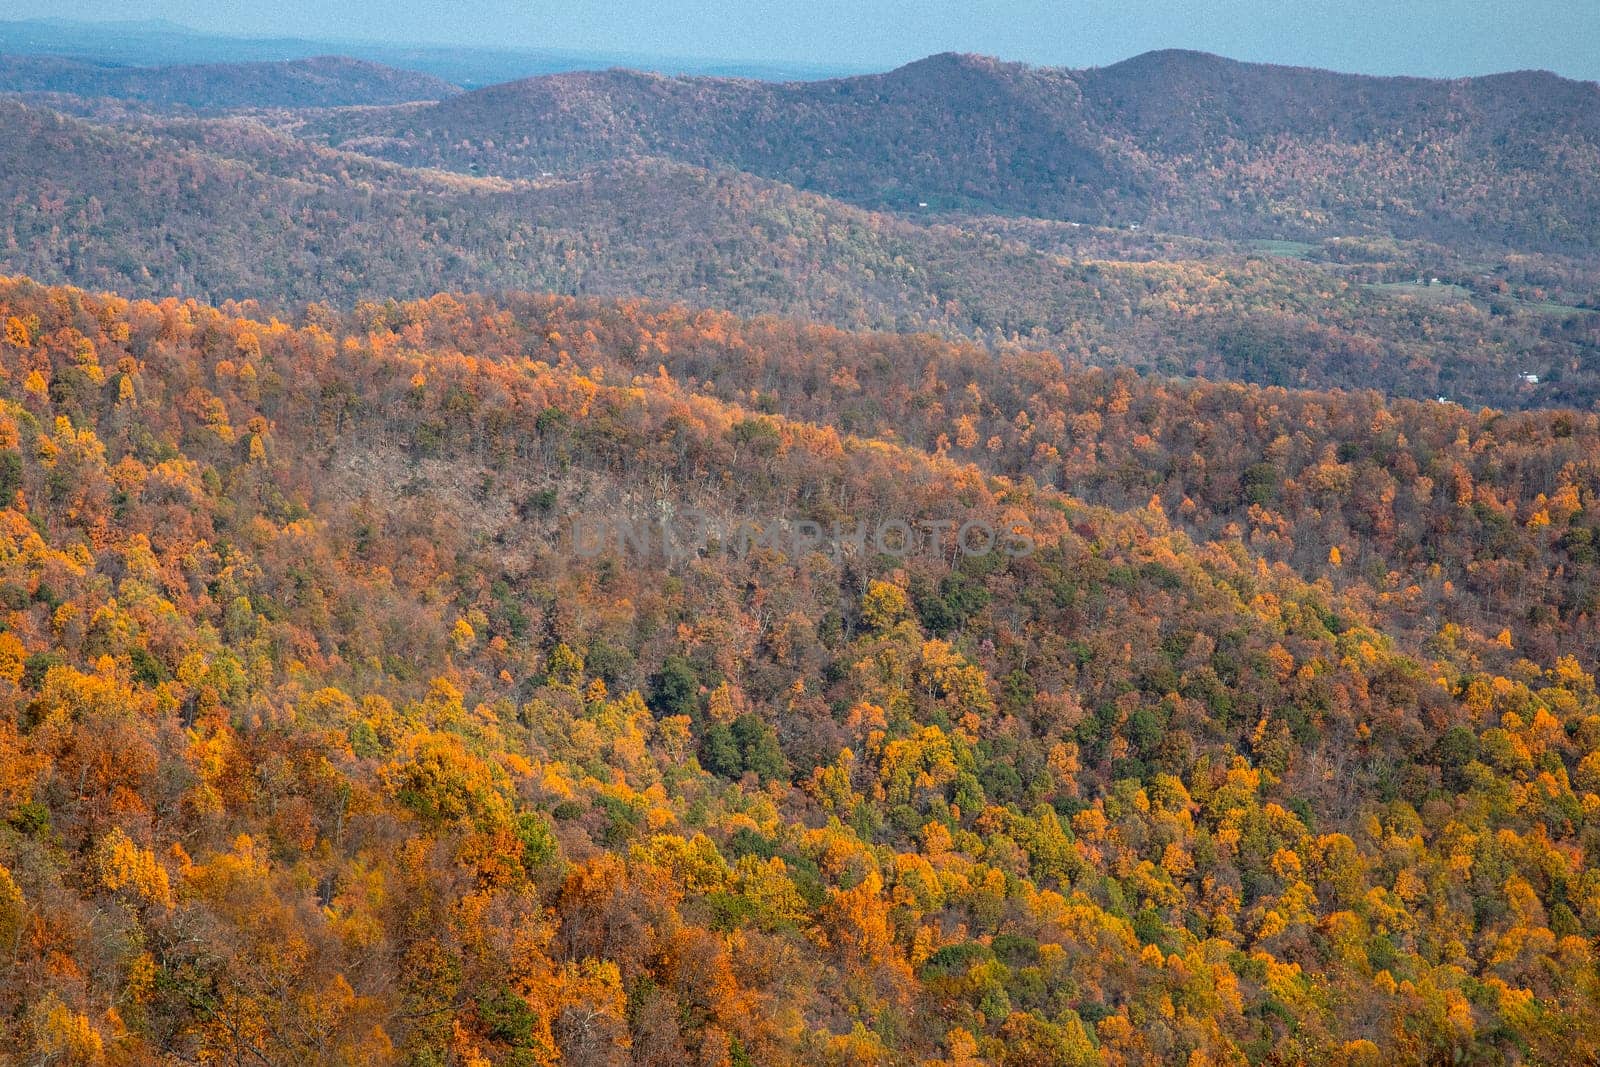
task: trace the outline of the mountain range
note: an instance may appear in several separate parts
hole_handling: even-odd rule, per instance
[[[462,94],[426,77],[339,60],[143,71],[28,58],[6,68],[39,83],[126,96],[23,94],[0,104],[0,195],[7,203],[0,267],[44,279],[153,296],[254,299],[290,315],[302,302],[422,297],[441,289],[645,296],[756,314],[794,315],[853,329],[911,330],[1050,349],[1069,361],[1305,387],[1380,388],[1389,394],[1511,406],[1591,403],[1600,392],[1600,273],[1588,251],[1596,228],[1577,224],[1595,205],[1592,86],[1535,74],[1457,83],[1365,78],[1243,65],[1187,53],[1162,53],[1087,73],[1038,69],[945,55],[876,77],[784,84],[618,72],[560,74]],[[1563,131],[1562,166],[1518,148],[1536,127]],[[1375,166],[1403,129],[1432,147]],[[335,108],[336,101],[431,95],[440,100]],[[1484,176],[1472,196],[1439,198],[1475,169]],[[1328,191],[1372,185],[1374,201]]]
[[[1197,52],[1149,53],[1110,67],[1079,71],[1028,67],[975,56],[941,54],[880,75],[784,84],[613,71],[560,74],[490,87],[424,107],[333,116],[311,124],[308,135],[410,164],[522,177],[640,154],[738,169],[872,208],[1015,214],[1229,236],[1326,237],[1368,233],[1557,250],[1592,249],[1600,222],[1600,184],[1593,180],[1600,143],[1600,86],[1532,73],[1450,81],[1369,77],[1240,63]]]
[[[409,70],[292,55],[175,68],[24,56],[0,64],[13,89],[0,98],[0,1062],[79,1067],[211,1063],[529,1067],[1228,1067],[1600,1064],[1600,250],[1594,86],[1531,73],[1452,82],[1358,78],[1169,51],[1083,72],[943,54],[885,74],[796,82],[590,70],[465,91]],[[130,46],[196,44],[158,25],[129,28]]]

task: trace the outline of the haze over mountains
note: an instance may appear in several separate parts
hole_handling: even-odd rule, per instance
[[[60,94],[121,99],[162,108],[178,107],[204,111],[264,108],[309,108],[385,104],[442,99],[462,90],[436,77],[333,55],[286,61],[156,67],[125,67],[52,56],[4,56],[0,58],[0,92],[27,94]]]
[[[71,57],[104,64],[144,67],[290,61],[337,54],[435,76],[454,84],[476,87],[540,74],[623,65],[645,69],[779,80],[825,77],[854,72],[840,66],[745,62],[613,52],[598,53],[559,49],[473,47],[422,43],[404,44],[363,40],[237,37],[205,32],[164,19],[88,22],[66,19],[0,20],[0,53]]]

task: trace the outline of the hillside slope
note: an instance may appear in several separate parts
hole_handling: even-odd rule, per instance
[[[546,298],[502,305],[453,296],[313,312],[295,326],[173,300],[149,303],[0,279],[0,1054],[31,1062],[488,1062],[1102,1065],[1186,1062],[1584,1062],[1600,1056],[1599,932],[1600,698],[1582,662],[1451,623],[1425,642],[1386,628],[1383,609],[1259,556],[1235,534],[1196,542],[1154,505],[1109,511],[1025,479],[994,478],[957,458],[754,409],[658,365],[688,344],[755,375],[792,357],[776,338],[722,317]],[[891,520],[1027,530],[1026,554],[764,539],[740,549],[733,530],[802,520],[846,531]],[[576,550],[570,517],[649,523],[691,507],[708,523],[686,553],[657,552],[639,538]],[[1599,487],[1591,464],[1532,531],[1593,529]],[[874,373],[883,339],[836,337],[835,389]],[[1247,421],[1283,399],[1234,386],[1211,401]],[[1468,413],[1440,412],[1470,436],[1459,459],[1501,447]],[[1519,492],[1486,461],[1471,507]],[[808,404],[805,376],[771,383],[770,408]],[[1600,429],[1591,418],[1564,428],[1592,458]],[[1294,476],[1311,495],[1338,493],[1336,472]],[[1098,415],[1128,414],[1113,381]],[[1041,434],[1066,413],[1035,404]]]
[[[1163,52],[1084,72],[1030,67],[973,56],[938,55],[881,75],[781,85],[617,71],[557,75],[486,88],[426,108],[330,117],[314,129],[320,138],[408,163],[525,177],[639,154],[660,155],[703,166],[726,165],[870,207],[980,210],[1121,225],[1136,223],[1232,236],[1328,236],[1364,232],[1540,248],[1594,249],[1600,240],[1600,87],[1536,73],[1450,81],[1369,77],[1239,63],[1197,53]]]
[[[0,200],[9,206],[0,233],[0,268],[137,295],[190,294],[216,299],[258,298],[286,312],[302,302],[416,297],[447,287],[493,291],[515,289],[671,299],[748,314],[795,315],[851,328],[901,329],[1049,349],[1071,361],[1298,386],[1378,387],[1392,394],[1514,406],[1589,406],[1600,393],[1600,315],[1559,315],[1498,298],[1429,303],[1391,297],[1329,266],[1263,257],[1225,246],[1176,253],[1178,261],[1128,260],[1129,239],[1080,229],[1055,231],[979,218],[923,225],[731,171],[710,171],[658,159],[626,160],[536,181],[509,181],[413,170],[359,155],[320,149],[244,121],[142,123],[132,128],[98,125],[0,101]],[[1520,380],[1523,369],[1542,376],[1536,388]]]

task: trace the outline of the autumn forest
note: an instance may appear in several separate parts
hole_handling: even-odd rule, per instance
[[[614,71],[559,74],[475,90],[354,60],[129,68],[0,55],[0,1064],[1029,1066],[1600,1064],[1600,86],[1533,73],[1447,81],[1369,78],[1169,52],[1081,72],[940,55],[882,75],[790,84]],[[1027,552],[744,539],[734,529],[857,529],[888,522],[1026,536]],[[690,512],[706,524],[688,554],[641,536],[578,551],[576,520],[647,532]]]

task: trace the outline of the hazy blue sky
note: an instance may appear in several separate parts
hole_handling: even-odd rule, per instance
[[[1104,64],[1152,48],[1185,46],[1251,60],[1314,65],[1356,71],[1450,76],[1538,66],[1581,78],[1600,79],[1600,2],[1590,0],[1327,0],[1297,3],[1268,0],[1194,0],[1160,3],[1149,0],[787,0],[682,0],[670,3],[622,0],[203,0],[6,0],[4,18],[57,17],[96,19],[168,18],[196,28],[241,35],[336,37],[412,42],[467,43],[884,67],[945,49],[978,52],[1031,62],[1075,66]]]

